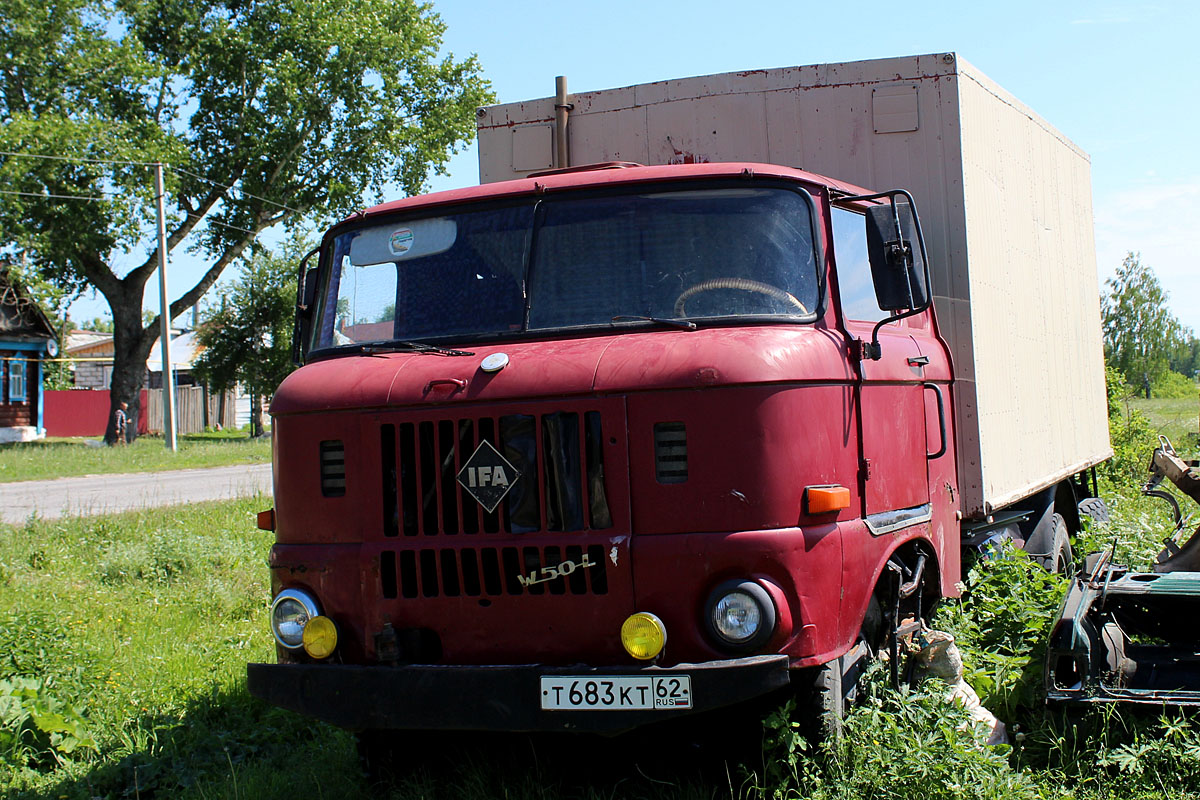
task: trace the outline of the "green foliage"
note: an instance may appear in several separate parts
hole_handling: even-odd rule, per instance
[[[966,681],[978,692],[984,705],[1003,719],[1017,720],[1044,701],[1042,666],[1051,625],[1056,615],[1067,585],[1065,580],[1046,571],[1024,552],[1006,546],[995,551],[972,567],[966,579],[964,596],[961,600],[944,602],[933,621],[934,628],[953,633],[963,656]]]
[[[224,293],[227,301],[210,314],[199,329],[198,338],[204,349],[194,363],[193,370],[200,379],[208,382],[215,391],[222,392],[239,383],[250,386],[250,393],[256,397],[269,396],[292,369],[292,337],[295,308],[295,263],[300,259],[261,251],[245,262],[240,279]]]
[[[1169,362],[1169,369],[1191,379],[1200,378],[1200,339],[1194,336],[1189,336],[1176,347],[1171,354]]]
[[[74,326],[76,330],[82,330],[106,333],[112,333],[114,330],[114,324],[111,316],[105,316],[101,317],[95,317],[90,320],[82,321]]]
[[[848,716],[844,738],[814,746],[801,735],[799,724],[792,720],[792,704],[769,716],[764,725],[765,784],[755,787],[757,795],[775,800],[856,800],[860,798],[909,798],[916,800],[979,798],[1009,799],[1057,797],[1063,794],[1009,767],[1007,746],[987,747],[982,743],[987,737],[974,725],[963,708],[945,697],[946,685],[934,678],[916,689],[885,690],[876,684],[872,697]]]
[[[4,247],[21,254],[39,276],[68,294],[90,286],[101,292],[111,307],[115,329],[114,402],[127,401],[135,409],[146,356],[158,335],[157,323],[141,319],[145,285],[157,267],[155,182],[151,162],[166,162],[167,246],[171,251],[185,241],[209,260],[210,268],[171,304],[171,318],[192,307],[263,230],[278,224],[301,225],[309,217],[339,217],[392,186],[410,194],[420,191],[431,171],[442,171],[455,149],[474,135],[474,110],[494,98],[475,58],[440,54],[445,26],[429,6],[414,0],[117,0],[7,0],[0,35],[6,65],[0,72],[0,150],[21,154],[0,157],[0,180],[12,193],[0,196],[0,227],[5,233]]]
[[[21,768],[33,766],[49,769],[57,765],[63,756],[69,756],[82,749],[97,750],[96,740],[87,732],[85,720],[78,709],[47,694],[43,682],[32,677],[15,677],[8,679],[0,679],[0,764],[5,764],[10,768]]]
[[[1140,388],[1146,382],[1154,383],[1169,367],[1172,355],[1178,353],[1192,336],[1166,308],[1167,294],[1150,267],[1141,263],[1140,255],[1129,252],[1113,278],[1106,281],[1106,291],[1102,299],[1103,334],[1106,362],[1117,369],[1130,384]]]
[[[1197,399],[1200,394],[1195,380],[1172,370],[1167,370],[1160,374],[1158,378],[1152,384],[1151,393],[1153,397],[1170,399],[1181,398]]]
[[[1143,414],[1129,405],[1133,391],[1118,370],[1110,366],[1106,370],[1107,397],[1110,437],[1115,456],[1100,467],[1099,471],[1106,480],[1108,487],[1117,486],[1144,481],[1149,458],[1157,444],[1156,434]]]

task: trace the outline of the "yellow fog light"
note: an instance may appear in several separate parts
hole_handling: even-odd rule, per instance
[[[666,630],[664,624],[656,615],[646,612],[638,612],[627,618],[621,626],[621,641],[628,654],[639,660],[649,660],[657,657],[666,644]]]
[[[302,636],[303,648],[308,655],[316,659],[324,659],[333,653],[337,644],[337,633],[336,626],[330,618],[323,616],[317,616],[310,619],[304,627]]]

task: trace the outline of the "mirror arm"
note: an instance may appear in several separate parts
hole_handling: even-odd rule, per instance
[[[311,314],[311,310],[305,302],[305,288],[307,271],[307,265],[312,256],[320,252],[320,245],[311,250],[300,259],[298,267],[298,278],[296,308],[296,314],[293,332],[292,360],[297,367],[303,363],[303,348],[302,344],[303,332],[303,325],[302,321],[305,316]]]
[[[904,239],[903,227],[900,223],[898,208],[895,200],[898,195],[906,198],[913,215],[917,236],[917,243],[921,253],[928,297],[920,307],[911,308],[903,313],[890,316],[876,323],[872,331],[871,342],[860,342],[859,360],[880,360],[882,356],[881,345],[878,339],[880,329],[885,325],[924,312],[932,305],[932,287],[929,271],[929,264],[915,200],[907,190],[899,189],[866,195],[848,195],[831,198],[831,205],[849,205],[860,202],[889,199],[899,240],[897,243],[898,257],[908,259],[906,244],[911,248],[911,243],[906,243]],[[912,285],[906,269],[906,279],[910,302],[912,298]]]

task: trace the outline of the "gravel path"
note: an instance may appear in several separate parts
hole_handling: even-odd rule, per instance
[[[0,523],[21,524],[34,514],[43,519],[54,519],[66,516],[82,516],[212,500],[229,499],[261,493],[271,496],[272,474],[270,463],[143,473],[109,474],[0,484]]]

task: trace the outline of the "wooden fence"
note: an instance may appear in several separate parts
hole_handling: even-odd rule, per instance
[[[200,432],[204,430],[204,389],[198,386],[176,387],[176,431],[181,434]],[[233,428],[236,423],[236,398],[232,391],[225,394],[224,415],[219,417],[221,396],[216,393],[210,393],[208,400],[208,426],[215,427],[218,423],[223,428]],[[146,402],[143,409],[149,431],[153,433],[160,433],[164,430],[163,419],[163,398],[161,390],[148,390],[146,394]]]

